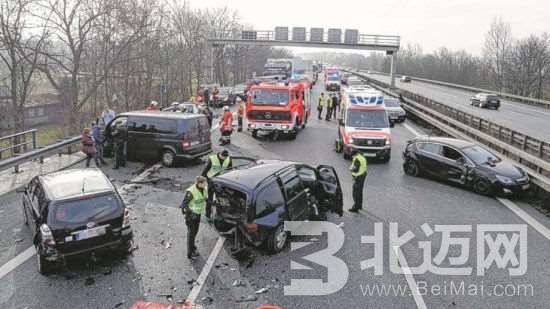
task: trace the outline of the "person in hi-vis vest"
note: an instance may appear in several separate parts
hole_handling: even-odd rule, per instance
[[[368,164],[367,160],[364,156],[360,151],[354,150],[353,156],[352,163],[350,167],[351,174],[353,178],[353,197],[354,203],[352,207],[348,211],[356,213],[363,208],[363,189],[366,177],[367,176]]]
[[[322,115],[323,107],[325,103],[325,98],[324,93],[321,93],[319,98],[318,100],[318,104],[317,108],[318,112],[318,119],[321,120],[322,120]]]
[[[194,259],[199,255],[195,244],[195,240],[199,229],[201,216],[206,207],[208,196],[207,179],[202,176],[197,176],[194,184],[187,188],[185,196],[181,206],[182,213],[184,214],[188,232],[187,239],[187,257],[190,259]]]
[[[208,158],[208,162],[203,171],[201,175],[207,178],[208,181],[210,181],[210,177],[214,176],[214,175],[223,170],[228,169],[232,167],[232,160],[227,150],[223,150],[217,154],[210,155]],[[210,202],[207,202],[206,211],[205,215],[209,220],[211,217],[211,210],[212,208]],[[208,195],[213,194],[210,190]],[[210,189],[213,186],[209,186]]]

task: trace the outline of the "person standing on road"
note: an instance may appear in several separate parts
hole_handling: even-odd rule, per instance
[[[105,139],[102,132],[101,127],[94,122],[93,124],[92,122],[92,136],[94,140],[95,144],[96,154],[97,160],[98,158],[101,163],[101,164],[105,165],[106,163],[103,156],[104,150],[104,145]]]
[[[90,129],[89,128],[85,128],[82,133],[81,137],[82,151],[86,156],[86,167],[88,168],[90,166],[90,162],[93,158],[95,163],[96,167],[100,167],[100,163],[96,155],[96,151],[94,139],[90,133]]]
[[[245,107],[244,108],[244,103],[240,97],[238,97],[236,98],[236,102],[238,105],[238,109],[237,113],[238,119],[238,132],[242,132],[243,128],[243,119]]]
[[[187,188],[184,199],[181,205],[182,214],[185,216],[185,220],[188,232],[187,239],[187,258],[193,260],[199,255],[195,244],[195,240],[199,229],[201,216],[206,206],[208,198],[207,194],[208,190],[207,181],[205,177],[201,176],[197,176],[194,184]]]
[[[126,129],[121,127],[117,127],[112,134],[114,142],[113,141],[114,161],[115,161],[113,169],[117,169],[122,166],[125,167],[126,163],[126,154],[125,150],[127,141],[127,137],[128,137]]]
[[[228,106],[224,106],[223,109],[224,111],[221,119],[219,124],[221,136],[219,141],[220,141],[221,146],[222,145],[230,144],[230,137],[232,133],[233,129],[233,116]]]
[[[332,98],[333,106],[333,113],[332,113],[334,118],[336,119],[338,118],[337,116],[340,111],[340,101],[338,95],[335,93],[334,93]]]
[[[211,177],[212,177],[221,171],[228,169],[232,167],[232,159],[229,154],[228,150],[224,150],[216,154],[209,156],[207,165],[204,168],[201,175],[207,179],[209,183]],[[206,216],[209,220],[211,217],[211,210],[212,208],[210,203],[207,203],[206,210]],[[212,193],[210,188],[213,186],[209,186],[209,197]]]
[[[105,126],[108,124],[115,118],[116,114],[109,106],[106,106],[104,110],[101,115],[100,120],[101,122],[99,123],[103,126]]]
[[[326,101],[327,103],[327,108],[325,120],[330,122],[332,113],[333,107],[333,102],[330,94],[329,94]]]
[[[208,88],[209,87],[206,87],[203,92],[203,100],[206,105],[206,106],[210,106],[210,92]]]
[[[322,115],[323,107],[325,103],[325,98],[324,93],[321,93],[319,98],[318,100],[318,104],[317,108],[318,112],[318,119],[321,120],[322,120]]]
[[[352,207],[348,211],[356,213],[363,208],[363,189],[365,181],[367,174],[368,167],[368,163],[366,159],[360,151],[354,150],[354,152],[351,166],[350,167],[351,174],[353,178],[353,197],[354,203]]]
[[[209,124],[209,127],[212,127],[213,115],[213,114],[208,105],[205,105],[204,110],[203,108],[203,113],[206,117]]]

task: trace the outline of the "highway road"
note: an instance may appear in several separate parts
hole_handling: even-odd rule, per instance
[[[129,186],[128,182],[142,166],[135,163],[117,173],[105,167],[105,172],[116,181],[132,208],[131,213],[137,248],[128,259],[74,262],[57,274],[46,277],[37,273],[34,258],[19,261],[17,257],[30,246],[30,236],[22,221],[19,195],[13,192],[0,196],[0,249],[0,266],[16,260],[17,268],[0,278],[0,308],[125,308],[138,299],[174,303],[190,296],[206,308],[255,308],[261,304],[274,304],[286,309],[297,308],[546,308],[550,302],[547,286],[550,275],[550,231],[550,219],[522,200],[496,199],[477,195],[464,189],[422,178],[415,178],[403,175],[401,155],[407,140],[422,132],[413,123],[398,124],[392,131],[393,139],[392,159],[389,164],[371,163],[365,190],[365,210],[358,214],[345,212],[343,218],[331,214],[328,221],[337,225],[345,235],[345,242],[335,256],[346,262],[349,274],[344,286],[330,295],[314,296],[286,296],[283,289],[294,279],[306,278],[327,280],[327,268],[309,262],[310,270],[292,270],[291,261],[303,263],[304,256],[327,247],[327,235],[306,239],[313,244],[293,252],[288,248],[280,254],[271,255],[260,249],[252,250],[248,260],[239,263],[229,255],[230,239],[224,241],[205,221],[201,226],[198,243],[201,258],[192,263],[185,258],[185,243],[186,231],[183,219],[177,207],[183,196],[182,190],[200,172],[202,165],[197,163],[175,168],[163,168],[149,177],[152,182]],[[348,169],[350,163],[333,150],[337,127],[336,123],[312,118],[307,128],[294,140],[253,139],[248,133],[235,133],[228,151],[234,154],[305,162],[311,165],[330,164],[336,168],[343,186],[345,209],[351,206],[351,178]],[[472,273],[465,275],[442,275],[432,269],[414,274],[403,274],[390,267],[389,257],[391,248],[388,241],[391,223],[397,223],[399,237],[411,230],[415,238],[400,247],[409,267],[417,267],[434,258],[441,250],[442,233],[435,231],[437,227],[462,225],[472,230],[457,232],[452,236],[467,239],[467,258],[462,261],[449,259],[465,253],[460,246],[453,245],[437,266],[446,268],[471,267]],[[489,224],[512,228],[525,228],[526,241],[526,255],[508,263],[494,264],[481,275],[476,272],[481,263],[476,256],[479,241],[486,249],[489,236],[478,237],[478,229]],[[375,274],[373,267],[361,271],[360,262],[371,258],[378,251],[371,245],[361,243],[361,236],[372,235],[377,224],[382,224],[383,246],[383,265],[381,274]],[[507,270],[513,265],[528,265],[524,274],[510,277]],[[206,279],[204,285],[194,283],[202,274]],[[406,264],[399,263],[397,269],[402,271]],[[421,293],[411,293],[416,285]],[[315,90],[315,98],[321,89],[320,84]],[[519,244],[513,251],[520,256]],[[264,293],[256,294],[261,288],[268,288]],[[425,252],[418,245],[422,240]],[[508,236],[518,235],[508,230]],[[304,241],[302,236],[292,241]]]
[[[418,94],[453,107],[463,111],[491,121],[498,124],[528,135],[543,141],[550,142],[550,110],[503,99],[499,110],[481,109],[470,105],[469,99],[474,93],[467,91],[428,83],[414,80],[409,83],[400,82],[398,78],[396,81],[396,87]],[[376,74],[368,74],[368,77],[390,84],[390,77],[386,75]]]

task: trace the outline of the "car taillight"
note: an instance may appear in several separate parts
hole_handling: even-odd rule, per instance
[[[130,223],[129,212],[127,208],[124,209],[124,214],[123,219],[122,228],[125,228],[130,226]]]
[[[48,225],[44,224],[43,223],[40,227],[41,237],[42,244],[46,246],[52,247],[56,244],[54,239],[53,234],[51,230]]]
[[[185,134],[182,138],[181,142],[182,148],[185,148],[183,149],[190,147],[190,142],[187,140]]]

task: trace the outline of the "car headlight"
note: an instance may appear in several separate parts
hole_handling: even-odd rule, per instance
[[[350,137],[349,140],[349,144],[353,144],[354,141],[352,137]]]
[[[496,175],[497,180],[504,184],[512,184],[514,183],[513,179],[510,178],[505,176],[500,175]]]
[[[249,124],[249,127],[254,129],[256,126],[255,124]]]
[[[390,139],[386,139],[385,145],[390,145],[391,144],[391,140]]]
[[[280,127],[284,130],[288,130],[289,129],[289,125],[283,125]]]

